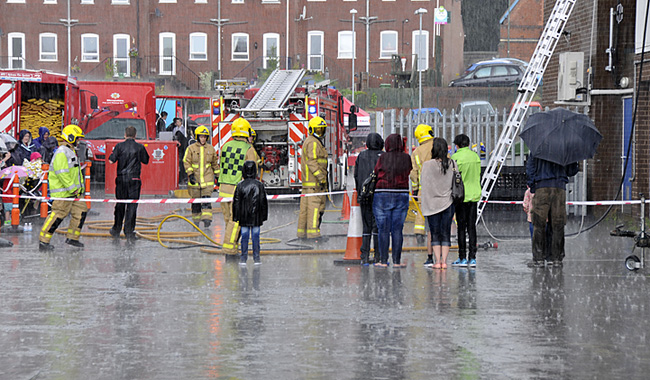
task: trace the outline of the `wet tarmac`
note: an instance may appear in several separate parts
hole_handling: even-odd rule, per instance
[[[612,221],[567,241],[564,268],[529,269],[526,265],[531,256],[524,213],[519,211],[486,214],[488,232],[514,241],[499,241],[499,249],[479,250],[477,269],[451,268],[443,271],[424,268],[425,252],[405,252],[406,268],[344,267],[332,263],[343,254],[264,255],[261,266],[240,267],[221,256],[203,253],[197,248],[168,251],[155,242],[138,240],[134,247],[105,238],[84,237],[85,249],[66,248],[62,234],[54,237],[55,252],[39,253],[37,218],[32,232],[17,235],[1,234],[15,245],[0,250],[0,379],[435,379],[559,379],[612,378],[647,379],[650,372],[650,351],[647,340],[650,311],[648,269],[630,273],[622,264],[634,240],[608,236]],[[285,243],[295,236],[296,201],[271,206],[271,218],[261,230],[282,241],[267,248],[292,248]],[[340,211],[326,213],[323,233],[333,236],[318,243],[317,248],[345,248],[347,224],[337,222]],[[174,210],[172,206],[141,206],[139,216],[154,216]],[[98,205],[89,219],[111,219],[111,205]],[[223,226],[218,213],[209,233],[220,242]],[[164,225],[165,230],[191,231],[187,225],[179,221]],[[490,239],[484,226],[479,227],[479,244]],[[580,221],[573,218],[566,231],[575,231]],[[415,238],[407,236],[405,246],[415,246]]]

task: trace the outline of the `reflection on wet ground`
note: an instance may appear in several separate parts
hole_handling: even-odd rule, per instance
[[[501,242],[498,250],[478,251],[478,269],[450,268],[445,271],[424,269],[425,253],[405,253],[406,269],[333,266],[340,255],[264,256],[262,266],[239,267],[220,256],[203,254],[197,250],[164,250],[155,242],[138,241],[134,249],[102,238],[87,238],[84,251],[65,248],[60,237],[54,239],[57,250],[49,254],[36,251],[37,233],[10,237],[17,245],[0,250],[0,379],[174,379],[179,378],[306,379],[422,379],[427,378],[498,379],[648,378],[650,355],[646,339],[650,308],[647,271],[627,272],[622,263],[632,244],[631,239],[609,238],[607,225],[567,240],[567,256],[564,268],[529,269],[530,243],[525,240]],[[490,232],[514,235],[526,232],[525,222],[508,223],[507,217]],[[275,213],[278,225],[285,222],[294,205],[282,205]],[[286,240],[293,237],[295,224],[273,234]],[[326,243],[335,248],[344,248],[344,238]],[[348,226],[326,226],[325,230],[337,233]],[[110,215],[110,208],[103,208],[100,215]]]

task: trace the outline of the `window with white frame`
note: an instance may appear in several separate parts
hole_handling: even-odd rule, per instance
[[[232,0],[232,3],[235,4],[243,4],[244,2],[244,0]]]
[[[175,34],[169,32],[159,33],[159,75],[175,75],[176,59],[175,38]]]
[[[129,0],[111,0],[111,4],[114,5],[127,5],[129,4]]]
[[[81,51],[82,49],[81,60],[83,62],[99,62],[99,54],[98,50],[99,42],[99,38],[97,34],[81,34]]]
[[[43,4],[57,4],[57,0],[43,0]]]
[[[202,3],[207,4],[208,1],[206,0],[196,0],[193,2],[198,3]]]
[[[249,35],[244,33],[236,33],[232,35],[232,60],[249,60]]]
[[[354,44],[354,40],[352,31],[339,31],[338,34],[338,59],[352,59],[353,57]],[[355,59],[357,54],[354,54]]]
[[[159,0],[159,3],[177,3],[177,0]]]
[[[390,59],[394,54],[398,54],[398,35],[397,31],[382,31],[380,34],[380,59]]]
[[[308,69],[316,71],[324,71],[324,56],[323,52],[324,48],[324,33],[321,31],[309,31],[308,34],[308,44],[307,48],[308,52]]]
[[[419,71],[424,71],[428,69],[429,61],[428,62],[429,50],[429,32],[424,30],[423,30],[421,36],[419,30],[414,30],[412,36],[412,43],[413,51],[412,62],[415,69],[416,59],[418,60],[417,65]]]
[[[5,2],[10,3],[24,3],[27,1],[23,0],[8,0]]]
[[[196,32],[190,34],[190,60],[207,60],[207,34],[205,33]]]
[[[113,37],[113,55],[114,77],[130,77],[130,59],[129,55],[130,45],[130,36],[127,34],[115,34]]]
[[[39,61],[57,61],[57,35],[54,33],[41,33],[39,36]]]
[[[81,0],[80,4],[84,5],[89,4],[94,4],[94,0]]]
[[[277,68],[279,62],[280,52],[280,46],[279,48],[280,40],[280,35],[276,33],[265,33],[263,36],[263,51],[264,53],[263,66],[265,69],[269,67],[269,63],[275,62],[275,67]]]
[[[13,32],[7,34],[8,42],[8,61],[10,69],[25,69],[25,33]]]

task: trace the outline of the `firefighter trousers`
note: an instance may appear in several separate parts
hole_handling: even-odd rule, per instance
[[[72,201],[54,200],[52,204],[52,208],[50,213],[46,219],[39,236],[39,241],[45,243],[49,243],[53,235],[65,217],[66,217],[70,214],[71,218],[67,233],[67,238],[73,240],[79,240],[81,231],[87,214],[88,209],[86,203],[81,201]]]
[[[194,222],[198,222],[200,220],[205,220],[212,221],[212,205],[209,203],[192,203],[191,208],[192,214],[192,218]],[[212,187],[201,188],[197,187],[188,186],[188,192],[190,197],[195,199],[202,198],[210,198],[213,191]]]
[[[414,233],[414,234],[419,235],[426,235],[425,224],[425,219],[420,210],[421,210],[421,202],[417,200],[417,204],[418,208],[415,210]]]
[[[225,225],[225,231],[222,246],[223,253],[232,255],[238,253],[238,242],[240,235],[240,227],[239,222],[232,221],[232,201],[227,202],[221,202],[221,207]],[[219,197],[228,198],[232,199],[234,191],[234,186],[231,192],[222,191],[231,189],[223,189],[228,186],[222,185],[223,190],[219,192]]]
[[[317,238],[321,236],[320,227],[325,208],[326,200],[326,195],[322,195],[318,196],[311,196],[301,197],[300,202],[300,211],[297,229],[297,237],[302,238]],[[310,194],[324,192],[326,189],[314,188],[302,188],[302,194]]]

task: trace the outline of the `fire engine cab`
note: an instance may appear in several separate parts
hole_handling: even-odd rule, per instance
[[[305,73],[305,70],[275,70],[260,89],[233,92],[223,91],[220,97],[212,99],[212,143],[218,153],[225,143],[231,140],[231,125],[238,117],[244,117],[251,125],[257,135],[254,145],[262,160],[260,178],[269,191],[277,193],[295,191],[301,189],[301,159],[303,142],[308,135],[308,122],[312,117],[321,116],[326,120],[328,127],[323,142],[328,152],[329,190],[340,190],[346,187],[348,136],[344,127],[343,97],[338,90],[298,87]]]

